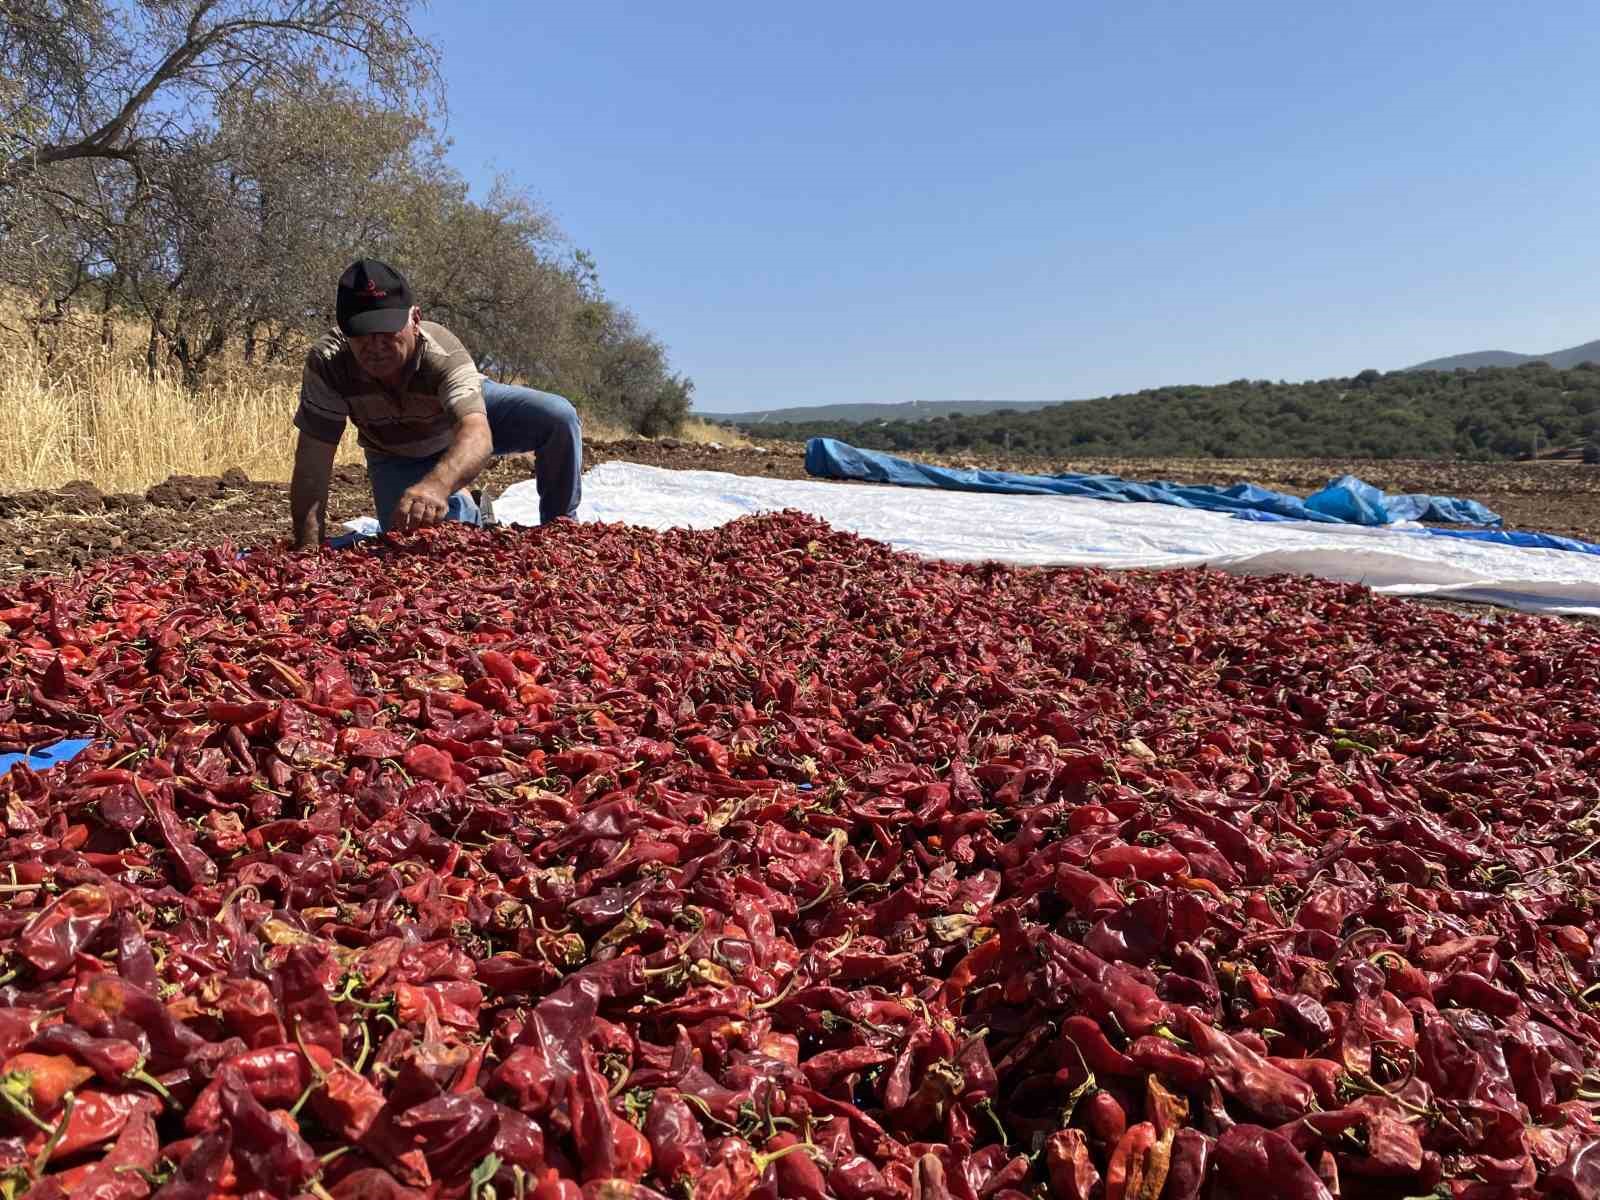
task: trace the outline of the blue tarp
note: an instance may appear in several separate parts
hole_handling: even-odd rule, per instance
[[[1600,545],[1564,536],[1540,532],[1496,529],[1482,530],[1468,530],[1425,527],[1405,531],[1427,536],[1454,538],[1525,548],[1550,549],[1594,555],[1600,555]],[[1263,512],[1235,513],[1237,519],[1261,522],[1278,522],[1292,519],[1275,514]]]
[[[34,771],[42,771],[70,760],[92,744],[92,739],[67,739],[47,747],[32,749],[25,753],[0,753],[0,775],[7,773],[14,767],[24,762]]]
[[[1265,514],[1293,520],[1377,526],[1404,520],[1427,520],[1497,527],[1501,517],[1474,500],[1424,495],[1389,496],[1351,475],[1341,476],[1307,499],[1242,483],[1225,487],[1130,481],[1115,476],[1066,473],[1047,476],[934,466],[852,446],[829,438],[813,438],[806,445],[806,468],[814,476],[966,491],[1081,496],[1128,502],[1153,502],[1238,515]]]
[[[1343,475],[1306,499],[1242,483],[1227,487],[1124,480],[1117,476],[1070,473],[1038,475],[935,466],[853,446],[828,438],[812,438],[806,448],[806,469],[812,476],[972,492],[1081,496],[1124,502],[1149,502],[1230,514],[1248,521],[1305,521],[1380,527],[1400,521],[1433,521],[1489,527],[1478,530],[1425,529],[1424,533],[1520,546],[1600,554],[1600,545],[1544,533],[1500,530],[1501,517],[1475,500],[1421,494],[1389,495],[1351,475]]]
[[[1130,481],[1116,476],[1069,473],[1048,476],[933,466],[874,451],[859,449],[829,438],[814,438],[807,443],[806,466],[809,473],[820,478],[848,479],[950,490],[1011,494],[1050,494],[1087,497],[1126,502],[1145,502],[1232,513],[1270,512],[1288,519],[1341,524],[1343,519],[1313,510],[1298,497],[1242,483],[1225,487]]]
[[[1428,529],[1428,533],[1435,536],[1450,537],[1522,547],[1552,549],[1600,555],[1600,544],[1592,543],[1555,534],[1527,531],[1483,530]]]
[[[1347,474],[1332,481],[1321,490],[1306,499],[1305,506],[1344,522],[1370,526],[1385,525],[1400,521],[1434,521],[1446,523],[1498,527],[1501,523],[1500,516],[1478,502],[1467,499],[1414,494],[1391,496],[1355,477]]]

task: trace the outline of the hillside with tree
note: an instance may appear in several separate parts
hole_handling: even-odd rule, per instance
[[[1590,363],[1565,371],[1534,363],[1507,369],[1493,368],[1445,373],[1364,371],[1353,377],[1294,384],[1240,379],[1223,385],[1165,387],[1019,412],[866,423],[827,421],[761,425],[760,437],[776,440],[831,436],[865,448],[911,453],[1014,453],[1066,459],[1091,456],[1257,458],[1299,457],[1455,459],[1486,461],[1514,458],[1539,449],[1600,441],[1600,368]]]
[[[1485,367],[1511,367],[1540,361],[1553,368],[1564,369],[1578,366],[1585,362],[1600,362],[1600,339],[1576,346],[1543,354],[1526,354],[1496,350],[1468,353],[1430,360],[1408,369],[1420,371],[1430,370],[1447,371]]]
[[[643,432],[667,432],[688,413],[692,383],[671,370],[664,346],[602,288],[595,259],[571,243],[517,181],[508,179],[476,199],[445,157],[443,89],[436,50],[408,22],[416,0],[140,0],[0,0],[0,282],[31,298],[7,316],[49,350],[52,327],[87,310],[103,315],[106,335],[132,321],[144,330],[148,373],[172,372],[198,393],[224,360],[296,371],[295,348],[333,323],[334,284],[346,263],[363,255],[389,260],[408,274],[425,313],[458,333],[488,373],[565,394],[585,411]]]
[[[723,413],[697,413],[709,421],[758,429],[766,425],[808,421],[923,421],[942,416],[988,414],[1005,410],[1030,411],[1047,407],[1061,401],[1027,402],[1014,404],[992,401],[913,401],[907,402],[847,403]]]

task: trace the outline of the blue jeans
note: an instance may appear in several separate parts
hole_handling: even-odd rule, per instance
[[[495,455],[535,453],[535,480],[540,502],[541,523],[576,514],[581,497],[582,451],[581,427],[575,408],[558,395],[484,379],[482,385]],[[444,453],[415,459],[376,455],[367,452],[369,481],[380,524],[386,529],[401,495],[427,475]],[[451,495],[446,520],[480,524],[480,510],[468,491],[462,489]]]

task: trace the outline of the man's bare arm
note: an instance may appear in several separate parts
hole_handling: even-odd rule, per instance
[[[452,444],[425,477],[402,494],[391,521],[394,527],[405,530],[442,521],[448,509],[449,497],[457,490],[472,482],[484,468],[493,452],[493,439],[487,416],[481,413],[471,413],[462,417],[456,430]]]
[[[317,439],[301,432],[298,437],[290,489],[292,534],[297,549],[313,548],[320,545],[325,535],[328,494],[337,445]]]

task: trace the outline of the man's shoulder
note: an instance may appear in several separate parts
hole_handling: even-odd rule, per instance
[[[420,322],[420,330],[423,335],[425,351],[430,351],[447,358],[466,351],[462,341],[446,327],[436,322],[424,320]]]
[[[350,359],[348,339],[335,327],[311,343],[306,352],[306,366],[325,371]]]
[[[475,383],[478,372],[473,357],[460,340],[444,326],[425,321],[421,323],[422,349],[418,371],[419,380],[424,386],[448,389]]]

